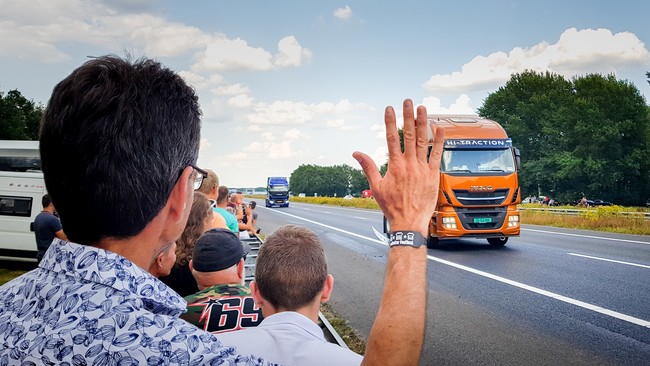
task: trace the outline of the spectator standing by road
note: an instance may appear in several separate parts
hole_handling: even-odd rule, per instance
[[[187,312],[180,317],[204,330],[214,333],[220,333],[258,325],[262,320],[262,311],[257,307],[248,287],[244,285],[245,273],[244,263],[247,252],[236,234],[226,229],[212,229],[204,234],[195,244],[193,260],[189,263],[200,291],[196,293],[185,297],[187,304]]]
[[[62,240],[68,240],[62,228],[60,220],[55,214],[55,208],[48,193],[42,197],[42,204],[43,210],[36,217],[33,224],[37,248],[37,261],[40,263],[45,253],[51,244],[54,238],[58,238]]]
[[[218,186],[218,196],[213,210],[224,218],[228,229],[235,233],[239,234],[239,228],[238,221],[235,215],[228,211],[229,196],[229,192],[228,187],[224,186]]]
[[[218,197],[217,191],[219,186],[219,179],[215,172],[209,169],[206,169],[207,177],[203,181],[201,185],[197,190],[197,191],[202,193],[210,200],[215,204]],[[224,217],[215,212],[214,211],[211,228],[226,228],[228,227]]]

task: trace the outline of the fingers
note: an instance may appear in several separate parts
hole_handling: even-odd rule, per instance
[[[396,126],[396,119],[394,109],[390,106],[385,109],[385,124],[387,145],[389,154],[389,160],[393,158],[401,155],[400,138]]]
[[[404,124],[403,128],[404,146],[404,154],[406,158],[412,158],[416,156],[416,146],[415,142],[416,138],[416,131],[414,114],[412,101],[410,99],[406,99],[403,103],[403,112]]]
[[[416,135],[416,155],[418,160],[422,161],[426,161],[428,150],[429,141],[429,137],[428,118],[426,108],[423,106],[418,106],[417,110],[416,127],[415,125]]]
[[[359,152],[354,152],[353,156],[359,163],[366,176],[370,186],[371,190],[381,180],[381,176],[377,167],[372,159],[367,155],[363,153]]]
[[[436,171],[440,168],[440,164],[444,145],[445,133],[444,128],[437,127],[432,124],[430,127],[432,132],[433,139],[432,150],[429,159],[429,166]]]

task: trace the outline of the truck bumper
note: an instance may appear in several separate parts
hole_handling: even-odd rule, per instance
[[[520,215],[515,205],[511,207],[483,208],[476,209],[458,208],[457,209],[451,208],[437,213],[430,222],[430,234],[441,239],[447,239],[464,237],[467,238],[484,238],[499,237],[503,236],[508,237],[520,235]]]

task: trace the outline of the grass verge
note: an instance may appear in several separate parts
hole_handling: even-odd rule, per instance
[[[0,285],[2,285],[23,274],[27,272],[28,271],[6,269],[2,268],[4,269],[0,269]]]
[[[350,349],[354,352],[362,355],[365,354],[366,342],[364,338],[354,329],[348,325],[348,321],[336,313],[329,304],[326,303],[321,305],[321,311]]]

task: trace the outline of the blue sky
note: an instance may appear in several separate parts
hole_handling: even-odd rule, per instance
[[[650,29],[646,20],[650,11],[650,1],[475,1],[434,2],[430,1],[192,1],[0,0],[0,91],[18,89],[28,98],[45,104],[54,85],[91,56],[111,53],[153,57],[180,73],[197,90],[204,114],[199,165],[216,171],[223,184],[233,187],[263,186],[267,176],[289,175],[300,164],[332,165],[345,163],[357,167],[350,154],[356,149],[373,155],[377,164],[385,163],[383,112],[386,105],[395,105],[399,115],[402,100],[408,97],[427,106],[430,113],[474,113],[487,95],[505,84],[511,74],[525,69],[548,70],[569,77],[592,72],[612,73],[635,84],[648,100],[650,89],[644,72],[650,71]]]

